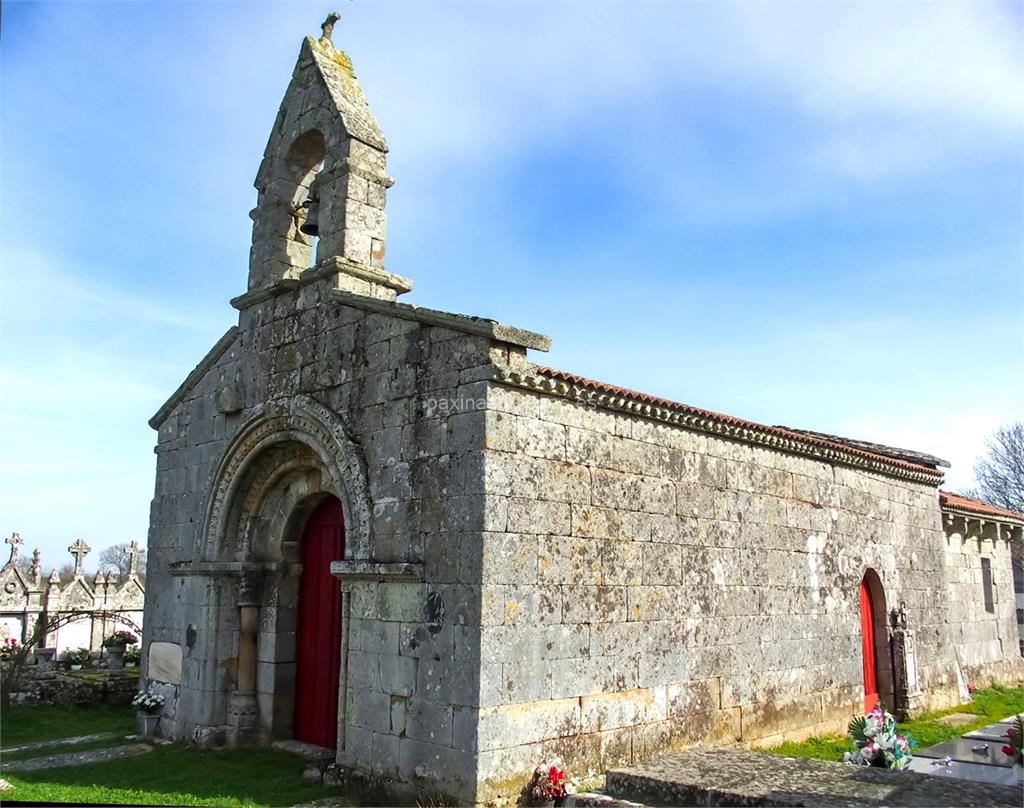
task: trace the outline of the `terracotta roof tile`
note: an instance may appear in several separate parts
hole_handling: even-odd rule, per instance
[[[921,462],[914,462],[877,451],[869,451],[856,443],[847,442],[842,439],[817,433],[804,432],[784,427],[765,425],[732,416],[703,409],[587,378],[574,374],[538,365],[536,372],[543,376],[593,390],[604,394],[634,399],[656,406],[692,414],[732,426],[751,429],[799,441],[817,447],[842,450],[856,456],[882,461],[897,467],[930,473],[941,479],[941,474],[931,465]]]
[[[940,508],[966,512],[991,517],[995,519],[1003,519],[1020,523],[1024,523],[1024,515],[1011,510],[988,504],[975,499],[952,492],[940,490],[939,494]]]

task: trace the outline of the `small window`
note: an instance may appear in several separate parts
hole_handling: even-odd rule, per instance
[[[993,581],[992,580],[991,560],[988,558],[981,558],[982,572],[982,578],[984,602],[984,607],[987,612],[994,613]]]

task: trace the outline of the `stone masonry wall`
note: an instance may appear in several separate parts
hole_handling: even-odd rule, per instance
[[[1024,659],[1019,655],[1010,542],[999,536],[997,523],[989,522],[984,525],[978,520],[959,517],[945,517],[945,566],[949,596],[949,618],[951,635],[959,653],[961,662],[972,684],[982,685],[1005,678],[1010,674],[1024,679]],[[983,594],[982,558],[989,560],[992,572],[993,612],[986,611]]]
[[[482,798],[511,799],[536,760],[559,753],[577,773],[595,772],[697,741],[768,743],[812,732],[839,729],[863,704],[858,585],[869,567],[879,573],[890,607],[903,600],[918,638],[920,679],[930,706],[955,700],[955,663],[948,629],[949,595],[943,583],[947,560],[935,488],[786,454],[494,383],[487,398],[481,624],[481,708],[477,738]]]
[[[162,728],[175,737],[217,744],[234,678],[238,626],[231,578],[172,575],[171,564],[203,558],[200,534],[219,463],[243,423],[300,393],[311,397],[340,415],[365,466],[370,504],[367,562],[423,564],[421,582],[350,581],[345,584],[349,612],[345,626],[347,701],[343,716],[344,744],[339,761],[383,778],[472,800],[476,784],[472,751],[452,745],[453,729],[462,719],[459,712],[479,707],[479,529],[486,500],[478,484],[483,433],[462,419],[454,402],[484,402],[492,363],[518,362],[522,353],[486,339],[333,303],[326,289],[310,285],[243,310],[236,340],[160,426],[156,494],[153,500],[145,642],[177,643],[184,653],[180,686],[162,690],[171,696]],[[294,625],[275,624],[274,581],[268,581],[260,614],[259,657],[261,710],[288,712],[294,672]],[[218,410],[218,394],[232,384],[242,391],[242,410],[225,414]],[[348,550],[358,545],[359,537],[347,536]]]

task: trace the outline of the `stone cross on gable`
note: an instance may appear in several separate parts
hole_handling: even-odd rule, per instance
[[[12,564],[16,562],[18,555],[18,548],[23,542],[19,534],[15,532],[9,538],[5,539],[5,543],[9,544],[11,548],[8,564]]]
[[[137,560],[139,552],[138,544],[136,540],[132,540],[129,545],[127,552],[128,558],[128,569],[127,574],[129,578],[137,573]]]
[[[76,578],[82,574],[83,557],[92,550],[82,539],[78,539],[76,542],[69,546],[68,550],[75,558],[75,567],[74,574]]]

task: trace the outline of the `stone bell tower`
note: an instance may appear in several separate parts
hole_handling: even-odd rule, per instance
[[[356,78],[348,56],[334,47],[331,36],[339,15],[332,12],[323,24],[321,38],[305,37],[291,81],[281,105],[255,181],[259,201],[250,215],[254,223],[246,299],[295,282],[326,281],[329,287],[388,300],[412,288],[409,280],[384,272],[386,218],[385,205],[386,191],[394,182],[386,173],[387,145]]]

